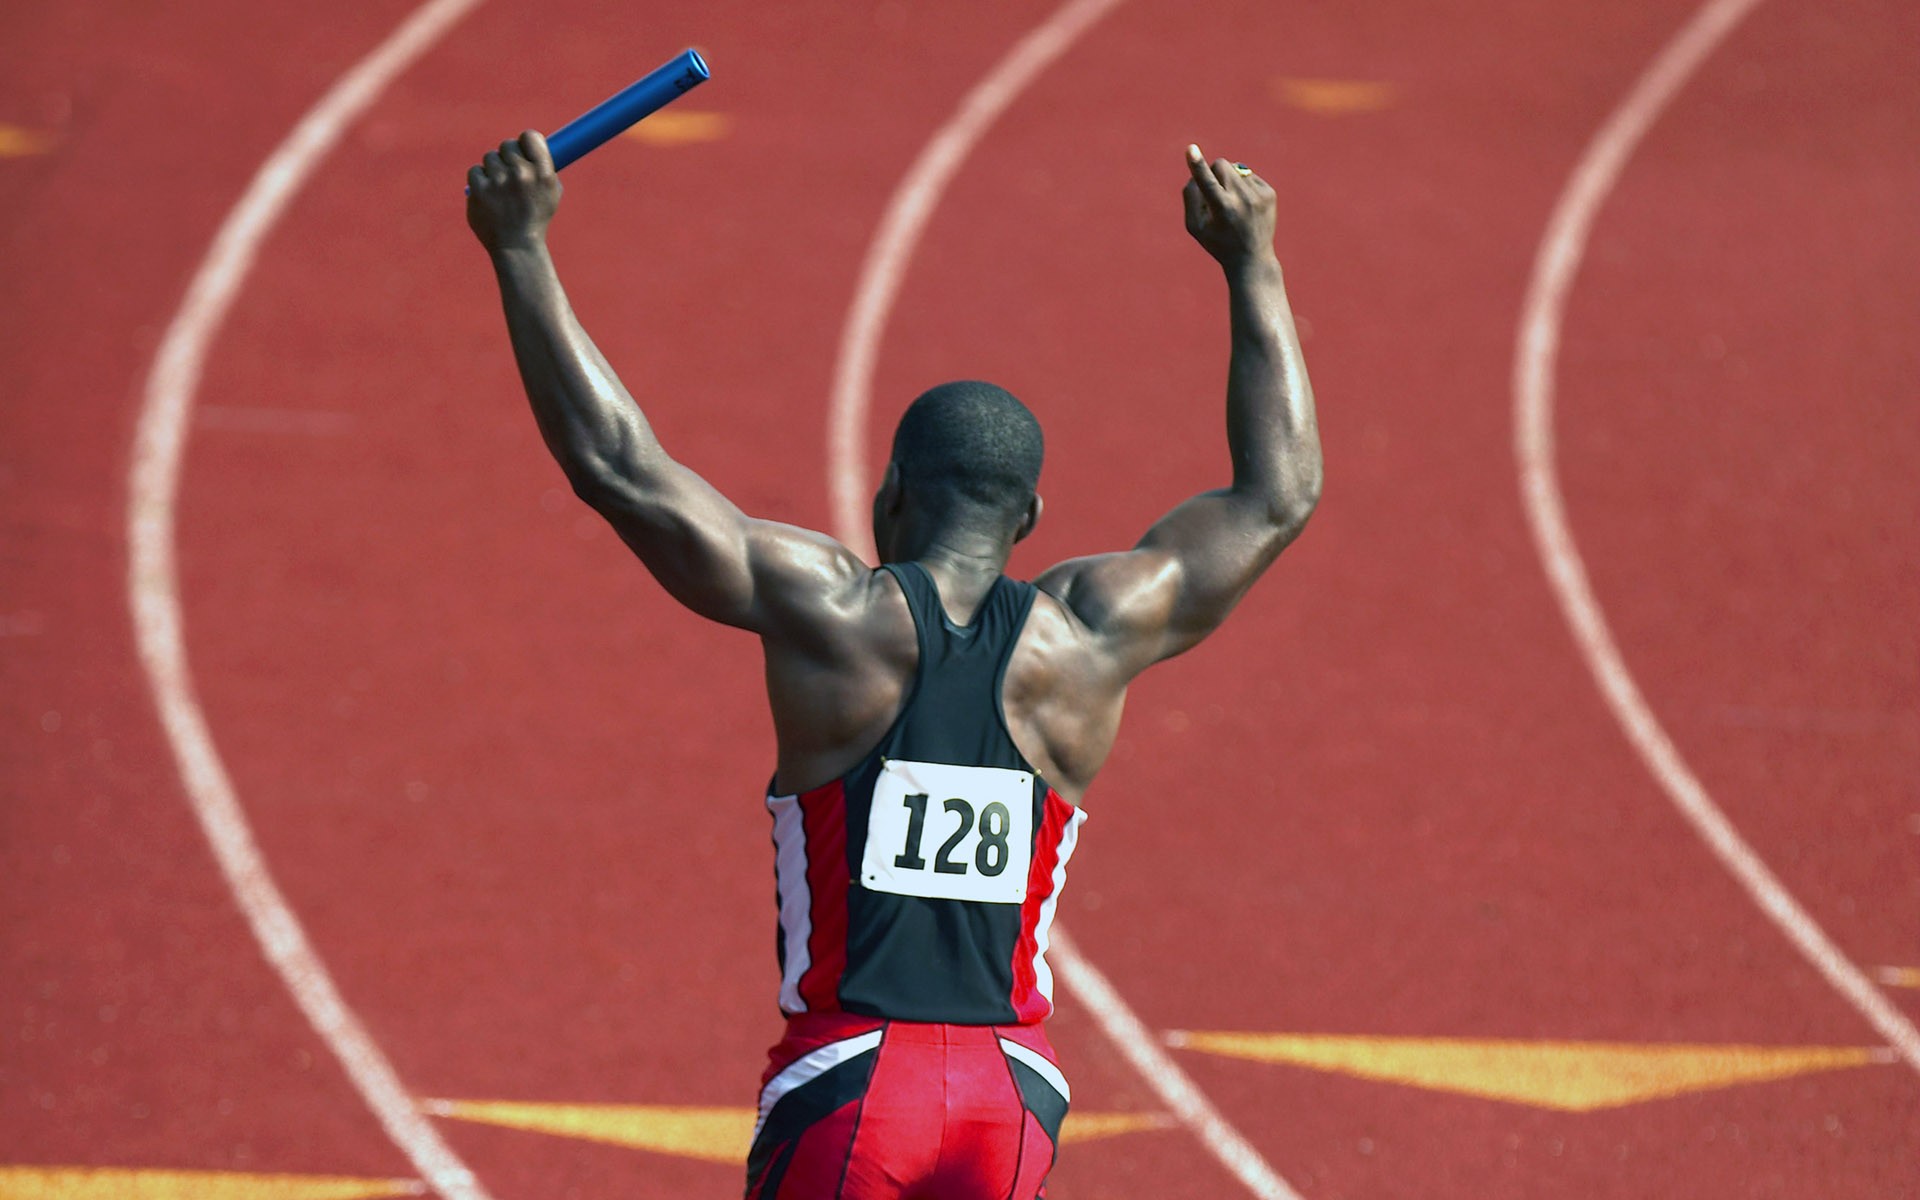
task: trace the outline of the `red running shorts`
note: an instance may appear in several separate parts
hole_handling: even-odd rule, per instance
[[[789,1020],[786,1036],[770,1053],[748,1167],[747,1200],[1032,1200],[1043,1195],[1070,1093],[1039,1026],[968,1026],[898,1022],[838,1013],[796,1015]]]

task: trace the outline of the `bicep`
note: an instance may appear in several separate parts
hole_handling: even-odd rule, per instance
[[[1055,590],[1105,644],[1127,676],[1193,647],[1217,628],[1297,532],[1255,504],[1224,488],[1192,497],[1157,522],[1133,550],[1069,562],[1041,577],[1041,584]]]
[[[829,611],[868,569],[855,553],[825,534],[749,516],[698,474],[674,462],[643,486],[621,481],[583,496],[610,524],[666,591],[685,607],[712,620],[765,635],[807,620],[808,614]]]

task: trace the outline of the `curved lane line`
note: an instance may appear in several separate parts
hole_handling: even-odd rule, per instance
[[[389,1061],[344,1000],[268,869],[214,742],[193,686],[185,648],[175,552],[175,512],[189,416],[209,349],[253,264],[258,248],[293,198],[349,125],[375,101],[383,90],[476,5],[479,0],[430,0],[336,82],[267,158],[223,223],[157,350],[147,378],[137,429],[128,501],[129,601],[141,664],[194,813],[261,949],[318,1035],[327,1044],[382,1127],[428,1183],[447,1200],[490,1200],[486,1191],[415,1106]]]
[[[1054,966],[1061,981],[1090,1012],[1118,1051],[1149,1084],[1174,1114],[1252,1194],[1264,1200],[1300,1200],[1299,1196],[1223,1116],[1125,1002],[1107,978],[1080,951],[1057,923],[1051,933]]]
[[[975,145],[1017,96],[1120,0],[1072,0],[1022,38],[963,99],[953,115],[938,129],[897,186],[868,249],[838,349],[828,419],[828,475],[834,536],[870,559],[873,554],[866,513],[865,428],[870,410],[872,381],[881,339],[917,244],[944,191]],[[1106,978],[1080,952],[1062,927],[1053,927],[1051,948],[1061,981],[1093,1015],[1106,1036],[1183,1123],[1252,1194],[1264,1200],[1300,1200],[1297,1194],[1262,1158],[1165,1051]]]
[[[1695,776],[1643,697],[1615,642],[1592,589],[1565,512],[1554,453],[1554,375],[1565,306],[1597,214],[1640,141],[1688,78],[1759,0],[1710,0],[1653,60],[1590,143],[1556,205],[1536,256],[1522,313],[1513,368],[1515,439],[1523,502],[1535,544],[1574,638],[1606,701],[1644,763],[1684,817],[1763,912],[1813,966],[1915,1070],[1920,1070],[1920,1031],[1887,1000],[1831,940],[1741,836]]]
[[[868,528],[865,430],[878,351],[901,283],[924,229],[954,175],[983,135],[1020,93],[1121,0],[1072,0],[1020,40],[970,92],[922,150],[896,188],[867,251],[837,351],[828,422],[828,476],[833,530],[842,542],[871,560],[874,553]]]

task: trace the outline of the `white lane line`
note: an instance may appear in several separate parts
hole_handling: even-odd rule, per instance
[[[900,285],[925,227],[955,173],[990,126],[1026,87],[1122,0],[1071,0],[1019,41],[969,93],[921,151],[894,192],[865,256],[854,298],[840,338],[832,384],[828,426],[828,480],[833,528],[843,543],[870,560],[873,556],[868,510],[865,427],[871,403],[871,386],[880,346]]]
[[[1616,645],[1591,585],[1565,513],[1554,454],[1554,376],[1565,307],[1596,215],[1641,140],[1686,80],[1759,0],[1710,0],[1654,59],[1589,144],[1558,201],[1536,256],[1521,318],[1514,361],[1515,437],[1523,503],[1538,552],[1577,644],[1602,693],[1637,753],[1681,813],[1763,912],[1814,967],[1915,1070],[1920,1070],[1920,1032],[1844,955],[1740,835],[1694,775],[1646,702]]]
[[[1254,1195],[1265,1200],[1300,1200],[1298,1195],[1226,1119],[1165,1050],[1115,990],[1108,979],[1081,954],[1072,939],[1056,925],[1052,949],[1059,978],[1091,1012],[1114,1045],[1175,1115]]]
[[[265,237],[346,128],[405,70],[477,4],[478,0],[432,0],[416,10],[384,41],[337,81],[265,161],[222,224],[156,354],[146,382],[131,469],[128,511],[129,601],[141,662],[192,808],[237,902],[266,956],[315,1030],[335,1055],[386,1133],[433,1188],[449,1200],[489,1200],[488,1193],[414,1105],[388,1060],[346,1003],[268,870],[214,742],[193,686],[185,648],[174,545],[175,508],[189,418],[209,346],[229,311]]]
[[[866,429],[874,370],[886,324],[917,244],[944,191],[977,142],[1019,94],[1121,0],[1072,0],[1022,38],[963,99],[953,115],[937,130],[896,188],[868,249],[838,349],[828,419],[828,476],[834,536],[870,560],[873,554],[867,514]],[[1297,1195],[1226,1120],[1164,1050],[1105,977],[1078,950],[1063,928],[1055,925],[1051,949],[1063,984],[1093,1015],[1108,1038],[1188,1128],[1251,1193],[1265,1200],[1299,1200]]]

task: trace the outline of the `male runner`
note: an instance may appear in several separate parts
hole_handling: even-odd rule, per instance
[[[572,313],[544,243],[562,191],[543,138],[528,131],[469,170],[468,221],[494,262],[516,359],[542,435],[579,495],[603,515],[671,595],[698,614],[760,635],[779,754],[767,804],[774,818],[785,1038],[771,1053],[748,1170],[748,1200],[1027,1200],[1042,1193],[1069,1093],[1039,1023],[1052,1011],[1046,934],[1083,815],[1078,803],[1113,744],[1128,683],[1148,666],[1190,648],[1212,631],[1305,523],[1320,494],[1321,458],[1311,393],[1274,251],[1275,193],[1257,174],[1187,148],[1186,229],[1225,268],[1232,342],[1225,412],[1232,482],[1175,507],[1130,551],[1069,560],[1022,584],[1002,575],[1012,547],[1040,518],[1041,431],[1031,413],[1005,390],[976,381],[940,385],[917,398],[903,415],[873,508],[879,570],[822,534],[749,517],[667,451]]]

